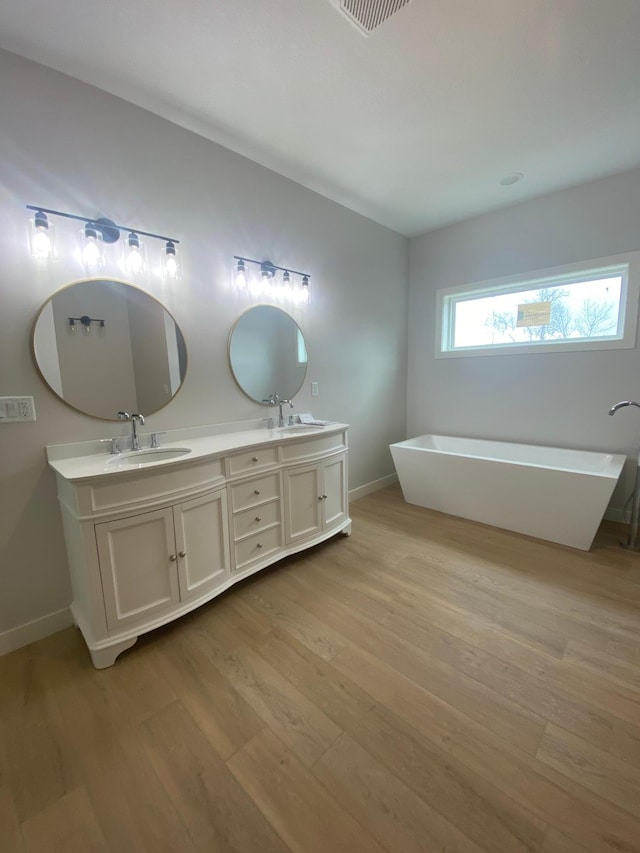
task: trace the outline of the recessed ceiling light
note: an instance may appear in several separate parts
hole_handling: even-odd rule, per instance
[[[498,183],[502,186],[510,186],[520,182],[524,179],[524,174],[520,172],[512,172],[503,177]]]

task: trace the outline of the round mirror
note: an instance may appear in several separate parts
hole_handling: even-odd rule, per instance
[[[229,355],[232,373],[241,390],[254,401],[267,405],[276,394],[280,399],[292,399],[302,386],[305,378],[307,366],[307,354],[305,340],[299,327],[290,315],[278,308],[266,305],[260,305],[249,309],[239,318],[231,332],[229,343]]]
[[[111,280],[92,279],[72,284],[53,294],[39,312],[33,328],[32,349],[37,368],[50,389],[68,405],[88,415],[109,420],[117,420],[117,412],[121,410],[149,415],[165,406],[180,389],[186,370],[186,349],[183,335],[168,311],[154,298],[134,286]]]

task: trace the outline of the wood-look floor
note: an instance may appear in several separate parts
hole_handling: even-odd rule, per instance
[[[182,620],[143,638],[109,670],[94,671],[79,633],[73,628],[0,659],[0,852],[217,851],[221,853],[359,853],[439,851],[450,853],[567,853],[640,851],[640,555],[620,549],[617,529],[602,530],[588,554],[405,505],[396,486],[354,503],[352,538],[339,537],[264,572]]]

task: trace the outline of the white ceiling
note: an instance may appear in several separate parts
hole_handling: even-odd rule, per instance
[[[640,0],[414,0],[365,38],[328,0],[66,0],[2,0],[0,7],[0,46],[104,89],[224,145],[409,237],[466,217],[587,180],[640,165]],[[513,171],[524,172],[525,181],[510,187],[499,186],[500,178]]]

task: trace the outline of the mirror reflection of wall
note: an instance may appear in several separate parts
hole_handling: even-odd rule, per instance
[[[43,307],[35,323],[33,335],[33,351],[36,364],[49,387],[69,405],[89,415],[115,421],[119,410],[151,414],[168,403],[180,387],[186,371],[186,350],[182,334],[172,318],[159,302],[139,289],[121,282],[96,279],[71,285],[54,294]],[[105,321],[103,327],[98,322],[85,325],[77,320],[71,325],[69,318],[89,317]]]
[[[307,366],[306,344],[302,332],[293,318],[281,309],[266,305],[259,305],[248,310],[238,320],[232,330],[229,343],[229,357],[234,378],[244,393],[256,402],[263,402],[275,393],[282,399],[291,399],[301,388],[305,378]]]

